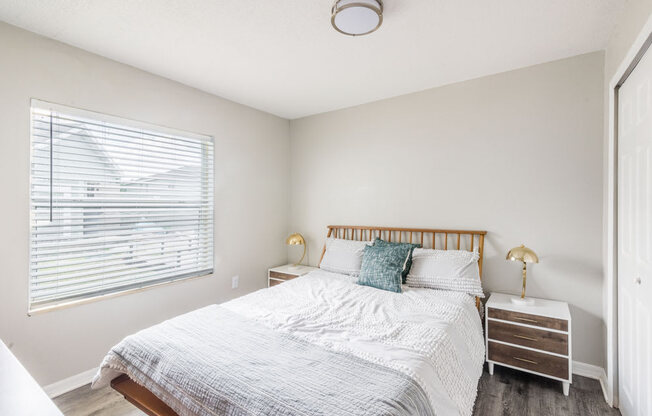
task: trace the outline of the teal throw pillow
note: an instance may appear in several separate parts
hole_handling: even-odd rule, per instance
[[[398,293],[401,293],[402,273],[407,258],[412,248],[408,246],[398,245],[377,245],[364,247],[364,250],[360,274],[358,280],[358,284]]]
[[[373,244],[376,246],[384,246],[388,245],[401,246],[405,246],[410,248],[410,250],[404,270],[402,272],[402,283],[404,284],[406,283],[406,279],[412,265],[412,253],[414,248],[421,248],[421,244],[388,242],[377,237]]]

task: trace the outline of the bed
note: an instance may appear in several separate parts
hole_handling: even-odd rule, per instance
[[[465,293],[406,287],[401,295],[356,284],[356,279],[346,275],[318,270],[299,278],[217,305],[212,305],[180,316],[131,335],[110,350],[93,381],[93,388],[100,388],[109,384],[148,415],[377,415],[468,415],[472,413],[485,352],[477,299]],[[481,270],[485,231],[475,231],[349,226],[328,226],[328,237],[365,241],[378,237],[391,241],[415,242],[425,247],[478,251]]]

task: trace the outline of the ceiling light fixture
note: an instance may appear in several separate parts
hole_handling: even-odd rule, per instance
[[[383,4],[382,0],[335,0],[331,12],[331,22],[334,28],[340,33],[351,36],[359,36],[371,33],[378,29],[382,23],[383,19]]]

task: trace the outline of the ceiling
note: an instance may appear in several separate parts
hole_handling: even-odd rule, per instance
[[[379,30],[367,36],[353,38],[339,34],[330,25],[330,0],[0,0],[0,20],[243,104],[291,119],[351,106],[508,70],[598,50],[605,47],[624,0],[385,0],[384,22]]]

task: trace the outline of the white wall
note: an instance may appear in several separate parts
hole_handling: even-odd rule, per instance
[[[594,53],[289,122],[16,28],[0,22],[0,213],[0,284],[0,335],[41,384],[48,384],[96,366],[108,348],[129,333],[197,307],[228,299],[265,286],[265,268],[287,260],[283,241],[289,229],[302,232],[309,239],[309,260],[314,265],[318,260],[327,224],[335,223],[488,229],[484,288],[518,293],[520,281],[519,266],[503,260],[507,249],[523,242],[540,253],[541,263],[531,268],[528,295],[567,300],[573,305],[575,359],[603,366],[601,286],[601,145],[603,113],[603,54]],[[186,282],[27,318],[29,199],[29,101],[31,97],[214,136],[216,145],[215,212],[215,276]],[[240,274],[240,289],[230,290],[230,277]]]
[[[484,287],[488,291],[520,293],[520,265],[504,260],[508,249],[524,242],[540,255],[540,262],[529,270],[528,295],[569,301],[573,320],[573,353],[576,360],[601,366],[605,363],[602,333],[602,232],[603,55],[602,51],[368,104],[291,121],[291,227],[308,238],[310,264],[317,264],[328,223],[475,229],[487,229]]]
[[[627,0],[625,6],[618,18],[612,34],[605,50],[605,85],[607,85],[616,71],[638,35],[640,31],[652,12],[652,0]]]
[[[289,144],[289,121],[211,95],[25,31],[0,22],[0,187],[1,191],[0,218],[0,337],[43,386],[97,366],[110,347],[128,334],[184,312],[209,304],[219,302],[266,286],[266,267],[286,262],[287,254],[283,242],[288,228]],[[29,206],[29,110],[31,97],[215,137],[215,275],[62,310],[27,317]],[[240,274],[239,290],[231,290],[231,275]]]

